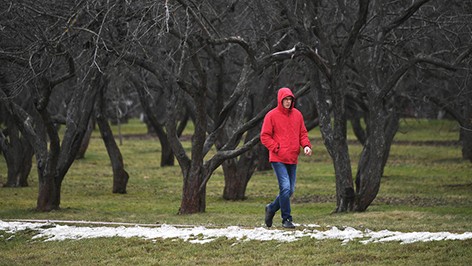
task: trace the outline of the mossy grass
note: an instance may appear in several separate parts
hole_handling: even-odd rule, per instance
[[[456,122],[445,120],[402,120],[400,131],[396,137],[377,198],[365,213],[332,214],[335,207],[335,186],[333,165],[316,129],[310,132],[315,154],[311,157],[301,157],[298,169],[297,189],[293,199],[292,209],[295,222],[299,224],[319,224],[322,228],[351,226],[357,229],[388,230],[405,232],[422,231],[446,231],[459,233],[472,231],[472,164],[461,159],[461,147],[457,145],[458,129]],[[222,199],[224,180],[219,168],[208,183],[206,212],[193,215],[178,215],[182,186],[182,179],[179,166],[159,167],[160,147],[156,137],[146,135],[146,127],[136,119],[127,124],[122,124],[123,141],[120,147],[130,177],[127,194],[112,194],[112,172],[105,148],[98,132],[94,132],[85,158],[74,162],[62,185],[61,210],[44,213],[35,211],[38,183],[35,171],[31,172],[28,188],[0,188],[0,220],[22,219],[105,221],[110,222],[175,224],[254,227],[263,226],[264,206],[278,193],[273,171],[256,172],[248,186],[245,201],[226,201]],[[223,238],[207,244],[193,244],[178,240],[151,240],[113,238],[50,242],[32,240],[33,231],[25,231],[12,235],[0,231],[0,265],[131,265],[245,265],[252,264],[265,265],[282,264],[311,265],[470,265],[472,241],[445,241],[409,244],[391,243],[362,244],[354,241],[344,245],[339,240],[322,240],[304,239],[291,243],[249,241],[243,242]],[[361,147],[350,132],[348,136],[354,174]],[[0,184],[6,181],[6,165],[0,157]],[[191,134],[191,124],[184,134]],[[190,151],[190,143],[185,143],[186,150]]]

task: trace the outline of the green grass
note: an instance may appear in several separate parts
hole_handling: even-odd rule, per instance
[[[318,224],[322,226],[351,226],[357,229],[381,230],[385,229],[405,232],[420,231],[447,231],[460,233],[472,231],[472,163],[461,160],[460,147],[443,143],[458,140],[457,125],[450,121],[403,120],[389,159],[378,197],[365,213],[333,214],[335,186],[332,163],[320,139],[319,130],[310,131],[310,136],[314,141],[314,157],[301,157],[298,169],[297,189],[292,206],[295,222],[302,224]],[[179,166],[159,168],[160,148],[158,139],[125,139],[120,147],[130,176],[127,194],[112,194],[112,172],[104,146],[98,132],[94,132],[86,158],[75,162],[63,182],[61,210],[47,213],[34,212],[38,187],[35,169],[31,172],[30,188],[0,188],[0,220],[15,219],[82,220],[142,223],[158,223],[226,226],[235,225],[254,227],[263,225],[263,211],[265,204],[273,199],[278,191],[273,171],[256,172],[247,188],[247,200],[239,202],[226,201],[221,198],[224,182],[221,170],[217,170],[208,184],[206,213],[192,215],[177,215],[181,197],[182,179]],[[210,265],[276,265],[280,264],[319,265],[470,265],[472,261],[472,241],[447,241],[407,244],[392,243],[362,244],[355,241],[343,246],[340,241],[304,239],[290,243],[247,241],[240,242],[229,239],[220,239],[207,244],[192,244],[179,240],[151,240],[114,238],[44,242],[32,240],[33,231],[26,231],[13,236],[0,232],[0,265]],[[123,134],[142,134],[147,130],[139,121],[133,120],[121,127]],[[353,143],[350,147],[354,169],[362,146]],[[2,157],[0,163],[0,183],[6,181],[6,167]],[[441,145],[418,145],[427,141],[436,141]]]

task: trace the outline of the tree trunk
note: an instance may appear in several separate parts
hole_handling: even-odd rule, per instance
[[[39,188],[38,192],[37,205],[36,210],[46,212],[53,210],[56,210],[60,208],[60,193],[61,183],[63,178],[57,170],[57,167],[60,154],[60,145],[58,133],[51,121],[50,116],[46,109],[39,110],[47,134],[40,134],[40,140],[41,144],[35,147],[36,160],[38,165],[38,182]],[[46,144],[48,138],[50,142],[50,146],[49,153]]]
[[[195,114],[195,128],[192,140],[192,144],[191,159],[188,157],[184,148],[179,140],[177,133],[177,112],[176,107],[180,106],[182,98],[181,91],[171,86],[171,92],[166,96],[169,100],[167,103],[168,114],[166,124],[166,131],[169,143],[179,163],[183,178],[183,185],[181,203],[178,214],[190,214],[204,212],[206,207],[206,186],[204,185],[205,175],[203,160],[204,158],[203,150],[206,131],[206,125],[205,100],[204,87],[201,92],[194,95],[197,107]],[[181,85],[185,87],[186,84]]]
[[[351,118],[352,129],[358,141],[363,145],[365,144],[366,140],[365,132],[361,124],[361,118],[358,116]]]
[[[156,112],[153,107],[153,103],[147,99],[152,98],[144,88],[142,84],[137,79],[134,75],[129,75],[130,79],[134,85],[137,92],[143,109],[148,119],[148,123],[156,134],[159,140],[161,148],[161,167],[166,166],[174,166],[174,154],[168,140],[167,135],[165,131],[158,118],[153,114]]]
[[[28,178],[31,171],[32,165],[32,158],[34,154],[33,149],[26,139],[22,141],[26,143],[23,144],[23,158],[20,169],[20,172],[18,176],[18,183],[20,187],[27,187],[28,185]]]
[[[237,158],[232,158],[234,159],[226,160],[222,165],[223,171],[225,184],[223,192],[223,199],[228,200],[244,200],[246,186],[247,184],[245,178],[239,175],[238,166],[238,162]]]
[[[22,135],[26,137],[33,148],[36,159],[38,171],[38,182],[39,188],[37,200],[37,205],[36,209],[40,211],[50,211],[55,209],[59,209],[60,199],[60,190],[62,178],[58,178],[63,173],[57,170],[60,151],[60,145],[57,131],[51,120],[50,115],[46,109],[49,99],[52,84],[45,79],[41,79],[44,83],[38,87],[41,92],[36,100],[35,109],[31,108],[30,112],[24,109],[13,101],[7,101],[6,106],[8,111],[12,116],[16,124],[21,131]]]
[[[399,113],[397,111],[394,107],[391,107],[388,115],[387,118],[385,129],[385,148],[383,160],[382,165],[382,171],[381,176],[383,176],[383,173],[389,157],[394,138],[399,129],[400,121]]]
[[[352,211],[355,197],[352,174],[351,169],[350,163],[350,159],[348,155],[348,148],[346,140],[339,140],[334,143],[334,145],[339,150],[335,152],[335,157],[333,158],[333,162],[335,171],[336,183],[336,192],[337,204],[335,212],[343,212]]]
[[[20,155],[18,156],[14,155],[12,156],[17,157],[13,164],[7,164],[8,170],[8,174],[7,183],[3,186],[8,187],[28,187],[28,178],[31,171],[32,165],[33,150],[29,143],[28,144],[26,140],[22,140],[23,144],[21,145],[23,146],[21,152],[16,155]]]
[[[242,200],[246,199],[245,193],[248,184],[258,164],[258,153],[257,151],[258,147],[253,147],[249,151],[245,152],[238,157],[227,159],[221,163],[222,164],[225,180],[225,185],[223,193],[223,198],[227,200]],[[245,144],[255,137],[259,136],[260,129],[254,128],[247,132],[245,139]],[[266,150],[261,144],[258,148],[262,147]]]
[[[101,135],[107,150],[110,160],[112,166],[113,176],[113,188],[112,192],[115,193],[126,194],[127,184],[129,179],[129,175],[124,168],[123,158],[118,146],[114,138],[110,127],[107,120],[97,116],[97,123],[99,127]]]
[[[104,109],[105,103],[103,95],[106,85],[99,90],[101,91],[97,100],[96,110],[96,120],[100,130],[101,136],[106,147],[110,160],[112,166],[113,176],[113,187],[112,192],[115,193],[126,194],[127,184],[129,179],[129,175],[124,168],[123,158],[119,148],[115,140],[111,129],[105,114]]]
[[[48,212],[52,210],[58,210],[60,207],[60,185],[55,181],[56,179],[51,173],[46,176],[40,174],[39,178],[39,189],[37,201],[37,205],[36,210],[43,212]]]
[[[345,86],[336,80],[331,80],[331,94],[333,119],[332,123],[330,115],[331,109],[327,102],[327,97],[322,89],[317,89],[318,101],[318,105],[322,108],[318,108],[320,117],[320,127],[324,137],[327,148],[330,152],[334,166],[336,182],[336,193],[337,203],[335,212],[342,212],[351,211],[353,208],[355,196],[351,165],[347,141],[347,119],[345,111],[344,96],[342,90]],[[341,72],[337,74],[333,74],[333,76],[341,75]]]
[[[192,141],[192,152],[189,170],[186,175],[184,171],[183,192],[181,206],[179,212],[181,214],[188,214],[205,212],[206,206],[206,185],[201,187],[204,182],[206,175],[203,164],[204,158],[204,152],[203,154],[206,131],[207,120],[206,115],[205,95],[203,94],[197,93],[195,100],[196,112],[195,129]]]
[[[230,159],[225,161],[222,165],[224,173],[225,183],[223,194],[223,198],[226,200],[242,200],[246,199],[245,193],[248,183],[254,172],[257,165],[253,152],[250,151],[240,155],[239,160],[236,158]]]
[[[179,211],[179,214],[187,214],[200,213],[205,212],[206,206],[206,186],[201,189],[197,189],[202,185],[204,179],[204,175],[200,167],[196,167],[192,165],[193,170],[188,171],[188,175],[184,175],[183,190],[181,204]]]
[[[337,213],[350,211],[353,209],[355,197],[351,167],[346,136],[347,135],[341,133],[345,131],[341,128],[346,127],[346,120],[341,114],[343,113],[338,111],[337,115],[338,117],[334,119],[335,123],[333,132],[331,131],[330,118],[329,114],[327,113],[320,112],[320,128],[324,138],[325,144],[332,159],[334,167],[336,184],[336,207],[335,211]],[[328,110],[328,108],[324,108],[321,110]]]
[[[85,154],[89,145],[92,134],[93,133],[94,123],[93,119],[90,119],[90,121],[88,125],[87,130],[83,139],[76,157],[76,159],[81,159],[85,158]]]
[[[370,102],[369,127],[368,137],[360,158],[356,180],[356,202],[354,210],[357,211],[365,211],[376,197],[379,191],[381,178],[383,171],[384,162],[388,152],[386,148],[387,146],[385,142],[386,118],[386,114],[382,109],[382,105],[380,100],[374,100]]]
[[[57,208],[59,208],[60,202],[60,191],[62,182],[64,178],[74,161],[86,132],[92,114],[97,93],[101,85],[103,75],[97,68],[92,68],[87,74],[83,83],[75,88],[72,98],[68,105],[66,128],[61,145],[58,149],[59,153],[57,160],[57,165],[54,172],[55,182],[57,190],[55,204],[57,204]],[[55,137],[58,138],[56,130]]]
[[[468,103],[467,101],[466,104],[464,114],[464,126],[461,126],[460,131],[460,138],[462,146],[462,156],[464,160],[468,160],[472,163],[472,101],[469,97]]]
[[[166,140],[166,145],[163,145],[163,142],[161,142],[161,162],[160,166],[162,167],[169,166],[173,166],[175,163],[175,158],[172,150]]]
[[[0,149],[4,156],[8,170],[7,177],[7,181],[4,185],[4,187],[27,187],[28,183],[27,179],[32,167],[33,148],[28,141],[20,132],[14,122],[8,118],[6,122],[7,126],[4,133],[0,133]]]
[[[464,102],[465,106],[463,108],[449,104],[441,99],[437,97],[430,97],[429,99],[439,107],[445,109],[447,113],[451,115],[459,124],[460,128],[460,133],[459,139],[461,143],[462,147],[462,157],[464,160],[468,160],[472,162],[472,107],[472,100],[467,98]]]

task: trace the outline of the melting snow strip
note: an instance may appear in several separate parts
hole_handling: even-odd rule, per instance
[[[176,225],[158,224],[160,225],[103,222],[44,220],[0,221],[0,237],[4,237],[1,231],[10,234],[25,230],[33,230],[37,232],[33,239],[48,241],[60,241],[70,239],[75,240],[104,237],[121,237],[125,238],[136,237],[150,240],[161,239],[181,239],[188,242],[204,244],[220,238],[234,239],[238,241],[268,241],[291,242],[307,237],[318,240],[331,239],[341,240],[344,245],[356,239],[361,243],[398,242],[405,244],[421,242],[448,240],[463,240],[472,239],[472,232],[457,233],[443,232],[403,232],[384,230],[375,232],[367,229],[362,231],[351,227],[340,228],[334,227],[324,231],[315,229],[318,225],[302,225],[300,230],[267,229],[263,227],[247,228],[232,226],[224,228],[186,225]],[[67,224],[86,224],[94,226],[76,226]]]

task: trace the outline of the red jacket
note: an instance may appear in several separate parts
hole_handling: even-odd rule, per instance
[[[297,164],[300,151],[300,147],[311,147],[307,132],[301,112],[294,107],[294,101],[292,101],[292,106],[288,109],[283,107],[282,100],[286,97],[292,96],[295,101],[295,97],[289,88],[281,88],[278,92],[278,100],[277,107],[268,112],[265,117],[263,123],[260,136],[261,142],[269,151],[269,162],[279,162],[289,164]]]

